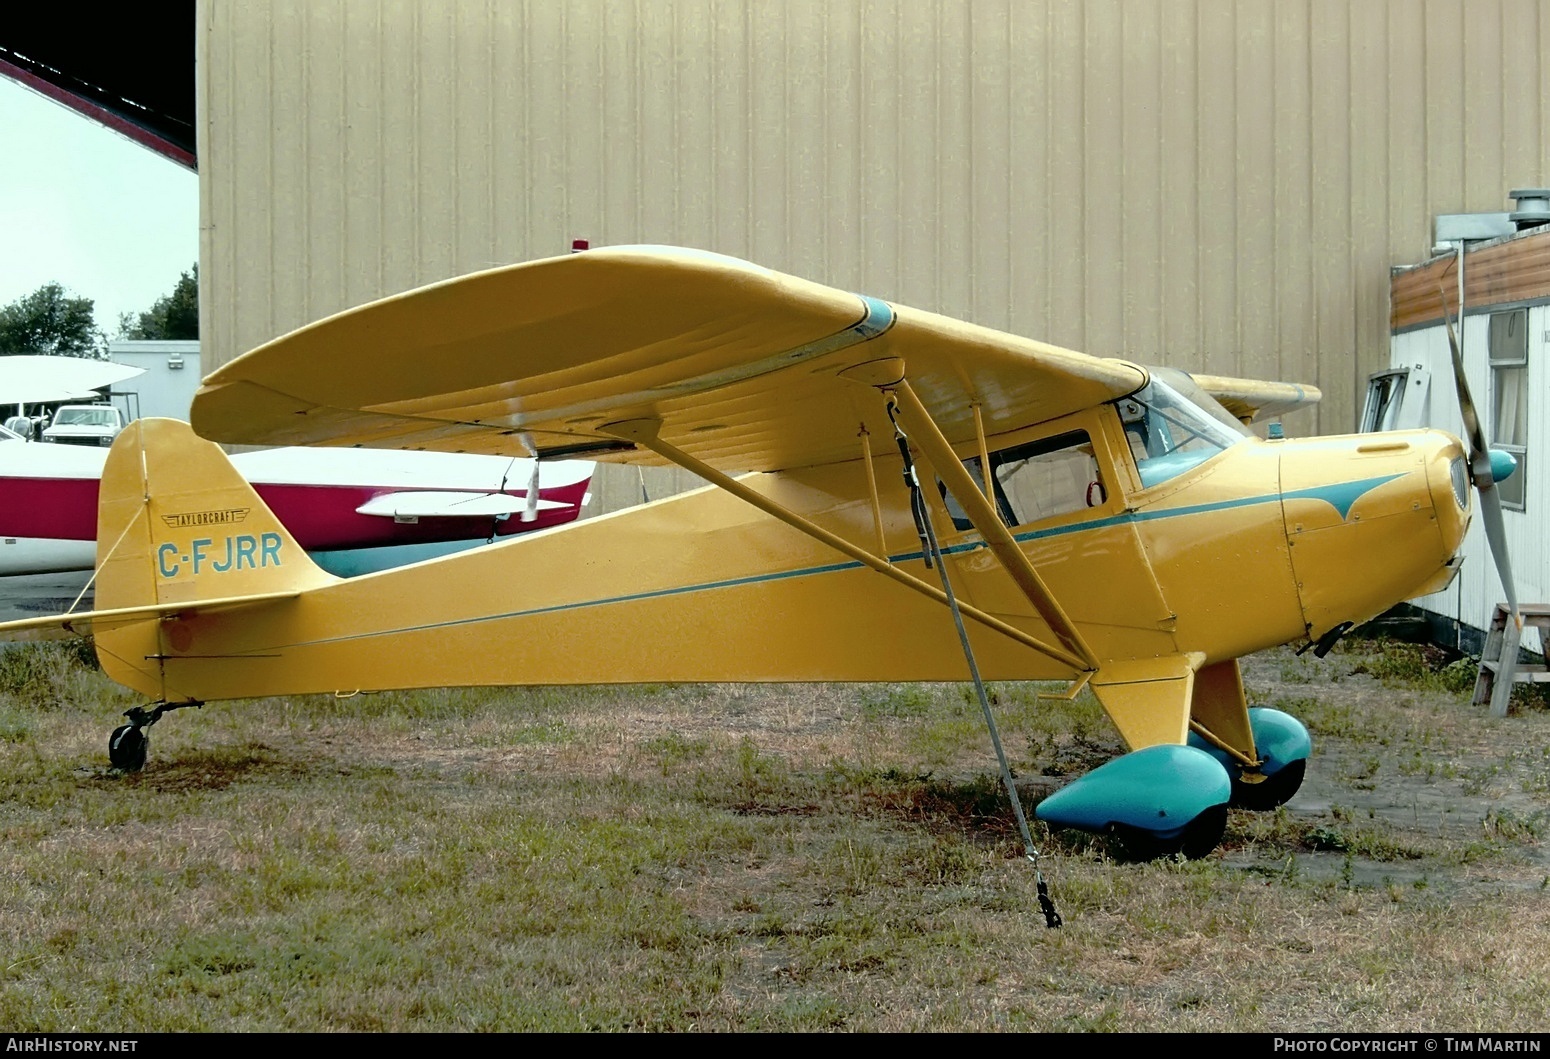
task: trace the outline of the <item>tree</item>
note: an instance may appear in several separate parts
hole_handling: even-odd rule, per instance
[[[180,339],[197,340],[199,335],[198,267],[197,261],[190,271],[184,271],[171,292],[157,299],[150,309],[138,314],[123,313],[118,324],[120,337],[128,339]]]
[[[0,309],[0,355],[54,355],[99,358],[105,355],[105,337],[94,321],[94,300],[83,297],[70,297],[59,283],[50,283]]]

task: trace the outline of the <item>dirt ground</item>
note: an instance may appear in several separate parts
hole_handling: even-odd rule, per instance
[[[1430,885],[1478,896],[1507,889],[1545,889],[1550,883],[1550,844],[1538,839],[1550,834],[1550,714],[1542,705],[1516,706],[1506,718],[1490,718],[1487,706],[1469,706],[1469,693],[1429,686],[1427,680],[1379,679],[1368,647],[1357,644],[1321,660],[1282,649],[1243,659],[1244,682],[1252,703],[1278,706],[1302,717],[1313,732],[1313,752],[1303,786],[1283,809],[1291,826],[1316,840],[1327,831],[1331,848],[1298,854],[1298,871],[1371,885]],[[1228,863],[1245,871],[1272,872],[1284,867],[1282,850],[1252,845],[1223,852]],[[1474,856],[1491,843],[1512,845],[1512,862]],[[1340,831],[1358,836],[1341,850]]]

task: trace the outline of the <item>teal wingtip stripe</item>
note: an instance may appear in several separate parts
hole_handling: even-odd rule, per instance
[[[861,319],[851,326],[810,343],[790,350],[776,359],[784,364],[809,360],[866,342],[882,334],[891,327],[895,319],[894,311],[887,302],[864,295],[856,295],[863,303],[864,313]]]
[[[851,329],[858,337],[860,341],[870,340],[885,332],[895,322],[895,314],[891,305],[880,299],[866,295],[857,295],[862,301],[866,310],[866,316]]]

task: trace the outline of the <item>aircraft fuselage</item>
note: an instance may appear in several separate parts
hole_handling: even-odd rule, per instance
[[[108,674],[150,696],[177,701],[381,688],[588,682],[962,680],[968,675],[947,610],[939,602],[890,579],[714,487],[456,556],[345,581],[323,580],[293,600],[103,628],[97,638]],[[994,454],[1028,452],[1038,480],[1005,479],[1006,500],[1034,514],[1043,486],[1079,498],[1079,506],[1010,527],[1052,593],[1102,660],[1199,653],[1208,664],[1366,619],[1446,578],[1469,516],[1452,484],[1461,443],[1441,432],[1279,441],[1243,437],[1202,458],[1179,458],[1159,472],[1137,453],[1115,405],[991,441]],[[749,488],[861,548],[883,539],[892,564],[930,584],[896,451],[875,457],[879,525],[861,461],[742,478]],[[920,473],[960,599],[1046,640],[1051,632],[972,527],[963,527],[924,464]],[[306,559],[287,535],[260,570],[213,562],[165,564],[156,588],[159,601],[227,596],[252,589],[224,579],[295,569]],[[1000,632],[970,622],[980,668],[989,679],[1063,679],[1072,671]],[[153,518],[157,555],[193,555],[194,536],[208,555],[225,555],[218,531]],[[144,579],[132,593],[107,569],[99,575],[99,608],[144,604]],[[1045,442],[1061,442],[1056,470],[1038,469]],[[137,467],[125,502],[141,503]]]

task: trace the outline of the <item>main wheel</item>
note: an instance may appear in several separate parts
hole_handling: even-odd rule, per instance
[[[1203,858],[1216,849],[1225,833],[1228,816],[1228,806],[1218,805],[1202,811],[1186,828],[1180,850],[1186,858],[1193,860]]]
[[[1240,775],[1233,775],[1231,806],[1256,811],[1268,811],[1282,805],[1295,795],[1304,780],[1306,769],[1306,758],[1290,761],[1275,773],[1256,783],[1245,782]]]
[[[148,736],[142,727],[130,724],[125,724],[115,729],[110,736],[109,747],[110,762],[114,768],[127,772],[136,772],[142,770],[146,761],[148,746]]]
[[[1181,849],[1181,835],[1164,839],[1143,830],[1117,825],[1112,833],[1118,839],[1119,853],[1118,859],[1134,862],[1157,860],[1175,856]]]
[[[1165,838],[1135,827],[1118,826],[1113,829],[1124,849],[1127,859],[1141,861],[1162,859],[1182,853],[1188,860],[1200,859],[1210,854],[1218,845],[1225,832],[1229,808],[1223,804],[1205,809],[1179,833]]]

